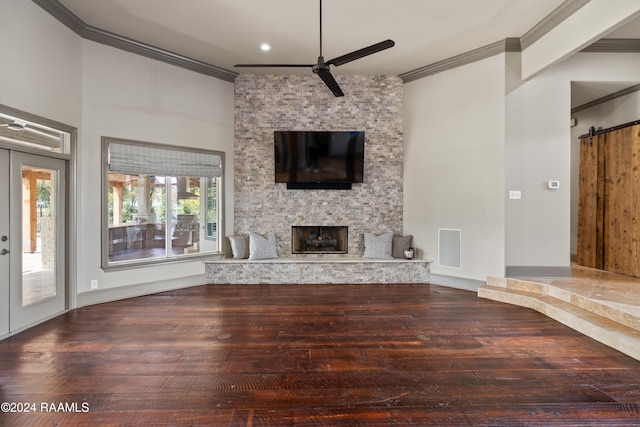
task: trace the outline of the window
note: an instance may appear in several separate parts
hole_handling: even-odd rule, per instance
[[[9,144],[7,148],[15,148],[11,146],[16,146],[20,149],[41,151],[51,154],[59,154],[65,156],[70,156],[71,152],[71,148],[72,132],[61,130],[58,128],[67,127],[54,122],[43,119],[36,116],[0,105],[0,147]]]
[[[152,263],[190,259],[221,252],[220,230],[222,199],[222,182],[224,153],[107,138],[103,138],[103,248],[103,268],[113,268]]]

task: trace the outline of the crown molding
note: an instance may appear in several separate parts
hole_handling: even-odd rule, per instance
[[[506,38],[504,41],[504,51],[508,53],[519,53],[522,51],[521,44],[521,40],[518,38]]]
[[[57,0],[31,0],[36,4],[77,34],[85,39],[120,49],[132,53],[137,54],[199,73],[233,83],[239,74],[225,69],[144,43],[88,25],[66,8]]]
[[[592,0],[565,0],[564,2],[532,28],[520,38],[522,50],[526,49],[553,29],[573,14],[591,1]]]
[[[564,2],[520,38],[508,38],[461,54],[450,58],[439,61],[399,75],[405,83],[445,71],[502,53],[509,52],[520,52],[538,40],[574,13],[592,0],[565,0]]]
[[[580,52],[591,53],[640,53],[640,39],[631,39],[609,38],[604,38],[593,43],[582,50]]]
[[[36,4],[77,34],[83,38],[89,40],[153,59],[233,83],[238,73],[166,50],[88,25],[79,18],[57,0],[31,0]],[[507,38],[431,64],[400,74],[399,77],[406,83],[507,52],[520,52],[538,40],[574,13],[592,0],[565,0],[564,2],[520,38]],[[640,40],[632,39],[603,39],[585,48],[581,52],[612,52],[616,53],[629,52],[636,53],[640,52]]]
[[[507,52],[521,52],[519,38],[507,38],[466,52],[447,59],[442,60],[435,63],[398,75],[406,83],[475,62],[500,54]]]
[[[178,54],[147,44],[94,27],[86,26],[83,35],[84,38],[89,40],[153,59],[169,64],[184,68],[192,71],[221,79],[230,82],[234,82],[238,74],[222,68]]]
[[[635,92],[640,90],[640,84],[637,84],[621,90],[608,95],[589,102],[571,109],[571,114],[574,114],[578,112],[615,99]]]

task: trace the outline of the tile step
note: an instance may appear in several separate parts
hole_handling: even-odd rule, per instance
[[[577,331],[640,361],[640,331],[563,300],[536,292],[526,291],[488,284],[478,289],[478,297],[530,308],[535,310]]]
[[[577,294],[568,290],[548,284],[524,279],[514,279],[510,278],[504,279],[488,277],[486,287],[491,287],[499,289],[525,293],[530,295],[539,297],[544,296],[550,296],[595,314],[614,321],[630,328],[640,331],[640,317],[637,312],[637,307],[628,308],[623,304],[617,304]]]

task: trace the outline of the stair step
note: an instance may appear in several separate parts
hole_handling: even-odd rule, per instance
[[[562,288],[543,283],[522,279],[498,279],[494,280],[491,278],[487,280],[487,287],[492,287],[521,292],[535,296],[550,296],[586,310],[606,318],[613,320],[626,326],[640,331],[640,312],[636,309],[635,311],[623,304],[616,304],[594,298],[590,298],[570,291]]]
[[[609,319],[591,311],[550,295],[543,295],[539,293],[490,285],[488,284],[478,289],[478,296],[484,298],[525,307],[531,308],[596,340],[640,361],[640,331],[619,322]]]
[[[487,279],[486,284],[489,286],[506,288],[507,284],[507,279],[505,278],[500,278],[492,276],[489,276]]]

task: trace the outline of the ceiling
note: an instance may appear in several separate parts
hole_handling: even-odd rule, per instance
[[[273,74],[312,73],[308,68],[233,68],[236,63],[315,63],[319,54],[319,0],[58,0],[87,25],[126,37],[234,72],[268,73]],[[565,1],[558,0],[323,0],[323,56],[328,60],[387,39],[395,40],[395,47],[332,69],[332,74],[399,75],[507,38],[520,38]],[[640,20],[636,20],[613,33],[609,37],[640,38]],[[597,92],[599,96],[612,88],[590,88],[590,96]],[[265,52],[259,49],[262,43],[271,44],[271,51]]]
[[[58,0],[87,24],[235,72],[274,73],[311,72],[305,69],[234,69],[233,65],[239,63],[315,63],[319,53],[319,0]],[[397,43],[394,48],[331,70],[336,74],[370,74],[397,75],[509,37],[521,37],[565,0],[323,0],[323,53],[326,60],[391,38]],[[273,48],[267,53],[260,50],[261,43],[269,43]]]

